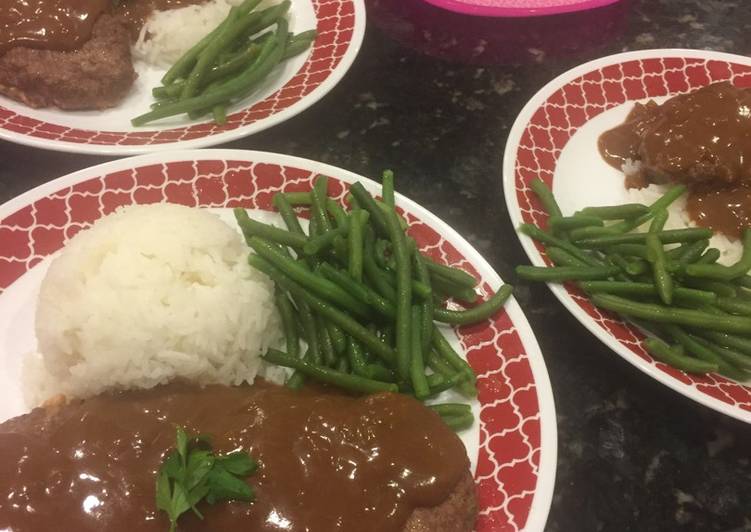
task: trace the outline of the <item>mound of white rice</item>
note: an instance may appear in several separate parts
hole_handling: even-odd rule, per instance
[[[240,4],[243,0],[211,0],[205,3],[197,5],[191,5],[169,10],[153,12],[143,26],[136,42],[131,49],[135,58],[155,66],[167,68],[173,64],[186,52],[201,39],[220,24],[227,16],[231,7]]]
[[[247,249],[238,232],[207,211],[169,204],[125,207],[76,235],[52,263],[40,289],[36,318],[36,331],[41,357],[29,357],[25,370],[26,399],[33,405],[60,393],[70,397],[86,397],[110,389],[147,388],[179,378],[201,383],[239,384],[253,381],[261,363],[259,356],[281,338],[279,319],[274,308],[272,282],[246,264]]]

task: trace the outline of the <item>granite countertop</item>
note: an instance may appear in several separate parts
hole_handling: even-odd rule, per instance
[[[509,221],[502,193],[500,164],[508,130],[525,102],[547,81],[581,62],[620,51],[665,47],[701,48],[751,55],[751,2],[743,0],[629,0],[587,13],[526,20],[472,19],[438,10],[417,0],[367,0],[369,21],[362,49],[350,72],[328,96],[303,114],[268,131],[225,146],[286,153],[327,162],[364,175],[377,176],[385,167],[395,170],[399,190],[443,218],[476,246],[507,281],[515,282],[514,265],[527,262]],[[555,493],[547,528],[551,531],[751,531],[751,427],[698,405],[654,381],[608,350],[567,313],[546,287],[517,282],[517,296],[536,333],[548,367],[558,414],[559,450]],[[0,142],[0,203],[54,177],[101,162],[102,158],[40,151]]]

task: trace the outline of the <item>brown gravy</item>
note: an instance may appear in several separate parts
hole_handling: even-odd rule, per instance
[[[751,219],[751,204],[747,187],[751,187],[751,89],[736,88],[726,81],[709,85],[691,93],[676,96],[659,105],[651,101],[646,104],[636,104],[624,123],[602,134],[598,142],[600,153],[609,164],[620,169],[627,159],[641,162],[641,170],[638,174],[627,176],[626,187],[641,187],[651,183],[681,182],[690,186],[689,211],[694,221],[736,238]]]
[[[258,381],[253,387],[167,385],[152,390],[117,393],[63,406],[54,416],[40,409],[0,425],[0,529],[14,531],[68,530],[85,531],[167,531],[167,517],[155,509],[154,477],[165,452],[174,446],[175,424],[183,425],[190,431],[211,434],[215,450],[226,452],[240,448],[250,452],[262,467],[249,481],[256,491],[256,501],[198,505],[206,518],[203,522],[191,514],[180,519],[180,530],[321,531],[401,531],[413,508],[433,506],[444,501],[468,468],[467,454],[459,438],[434,414],[412,398],[396,394],[381,394],[358,398],[317,390],[295,391]]]
[[[1,0],[0,5],[0,54],[15,46],[61,50],[71,50],[77,48],[89,39],[93,25],[100,15],[109,8],[112,0]]]
[[[116,7],[112,0],[0,0],[0,54],[15,46],[56,50],[74,50],[89,40],[94,24],[101,14],[109,12],[121,18],[129,28],[134,40],[148,15],[155,10],[166,10],[189,5],[202,3],[207,0],[122,0]]]

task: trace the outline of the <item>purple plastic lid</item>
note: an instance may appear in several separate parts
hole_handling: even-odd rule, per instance
[[[522,17],[550,15],[596,8],[614,3],[619,0],[425,0],[426,2],[445,9],[470,15],[504,17]]]

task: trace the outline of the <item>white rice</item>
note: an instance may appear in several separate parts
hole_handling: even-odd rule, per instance
[[[201,39],[220,24],[227,16],[231,7],[240,4],[243,0],[212,0],[199,5],[190,5],[180,8],[163,11],[156,11],[152,13],[143,26],[136,42],[132,48],[133,57],[156,67],[168,68]]]
[[[253,381],[261,364],[260,354],[281,340],[281,329],[274,305],[272,282],[247,264],[247,249],[238,232],[207,211],[169,204],[125,207],[76,235],[52,263],[40,289],[36,318],[36,331],[41,357],[30,356],[24,370],[27,401],[32,406],[60,393],[70,397],[87,397],[109,389],[149,388],[179,378],[201,383],[239,384]]]
[[[730,239],[720,233],[715,232],[710,241],[710,246],[718,249],[721,253],[719,263],[727,265],[733,264],[740,259],[743,249],[740,241]],[[669,208],[669,216],[666,229],[677,229],[698,226],[691,219],[686,208],[686,195],[673,202]],[[628,202],[642,203],[648,205],[653,203],[663,195],[668,189],[667,185],[652,184],[642,189],[632,188],[627,190]],[[639,170],[639,163],[628,160],[621,169],[627,176]]]

